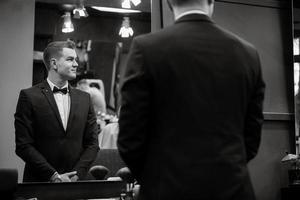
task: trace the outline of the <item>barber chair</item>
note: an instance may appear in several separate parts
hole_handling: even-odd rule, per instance
[[[91,168],[94,166],[98,165],[106,167],[108,170],[108,172],[105,178],[106,179],[109,177],[111,177],[115,176],[116,172],[120,169],[126,166],[122,159],[121,158],[117,149],[100,149],[94,162],[92,163]],[[89,180],[94,180],[95,178],[89,173],[88,172],[86,179]]]

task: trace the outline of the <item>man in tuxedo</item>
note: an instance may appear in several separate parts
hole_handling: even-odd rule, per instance
[[[25,165],[23,182],[42,182],[46,181],[59,182],[65,182],[76,181],[85,177],[90,165],[94,160],[98,151],[98,130],[95,115],[89,94],[73,88],[69,85],[68,81],[76,78],[76,70],[78,66],[76,59],[75,44],[70,41],[56,41],[48,45],[44,52],[44,62],[48,72],[48,76],[46,80],[30,88],[21,90],[15,114],[15,124],[16,154],[25,161]]]
[[[257,153],[260,141],[263,118],[262,110],[265,86],[262,76],[261,67],[257,51],[251,44],[218,26],[211,18],[214,4],[214,0],[167,0],[175,17],[175,24],[157,32],[137,37],[133,40],[128,60],[124,82],[121,89],[122,99],[122,104],[119,122],[120,127],[118,146],[121,156],[141,185],[140,197],[147,200],[174,199],[191,199],[253,200],[255,197],[247,168],[247,164]]]

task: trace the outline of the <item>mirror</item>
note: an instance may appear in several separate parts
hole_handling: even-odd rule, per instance
[[[295,104],[295,127],[296,152],[298,155],[300,152],[300,139],[299,135],[300,123],[300,99],[299,88],[300,84],[299,80],[300,76],[300,2],[296,1],[293,1],[293,8],[294,28],[294,84]]]
[[[101,151],[93,165],[100,163],[99,159],[106,159],[117,151],[115,143],[118,131],[118,125],[115,120],[119,106],[120,99],[119,90],[119,84],[122,79],[131,42],[134,37],[151,31],[151,4],[150,0],[143,0],[139,5],[135,5],[132,0],[130,4],[132,12],[130,14],[128,8],[124,13],[115,12],[105,12],[106,7],[121,9],[124,1],[118,0],[37,0],[35,6],[34,54],[33,71],[33,85],[43,81],[47,76],[47,71],[42,61],[43,55],[43,51],[49,42],[61,40],[71,40],[75,42],[79,65],[77,71],[77,79],[70,82],[73,87],[78,87],[78,82],[83,79],[91,86],[93,83],[100,90],[104,97],[106,102],[106,111],[104,111],[105,116],[114,116],[108,120],[99,120],[97,112],[97,122],[102,127],[102,132],[99,136],[99,144],[109,144],[105,147],[116,150],[111,153],[108,151]],[[107,166],[112,172],[121,168],[117,166],[112,167]],[[104,131],[112,137],[105,139]],[[130,31],[125,33],[123,27]],[[116,158],[112,158],[111,162],[115,162]],[[79,16],[87,14],[89,16]],[[99,146],[102,150],[104,146]],[[102,124],[103,121],[108,124]]]
[[[76,79],[70,83],[76,87],[77,82],[81,79],[87,79],[98,80],[93,83],[97,85],[105,97],[107,112],[114,115],[118,109],[119,105],[119,99],[118,86],[123,73],[130,45],[133,37],[142,34],[147,33],[151,31],[151,7],[150,0],[145,0],[135,6],[132,2],[126,6],[131,6],[132,14],[127,9],[125,13],[111,12],[102,11],[106,8],[114,8],[121,9],[123,1],[117,0],[105,0],[101,1],[93,0],[37,0],[35,7],[34,55],[33,78],[33,85],[40,82],[46,78],[47,72],[42,61],[42,52],[48,43],[52,41],[70,39],[76,43],[79,61],[79,65]],[[121,33],[121,27],[126,25],[132,27],[132,32],[128,33]],[[63,30],[63,26],[67,24],[66,20],[72,23],[73,30]],[[87,18],[78,14],[88,14]],[[85,9],[84,13],[81,8]]]

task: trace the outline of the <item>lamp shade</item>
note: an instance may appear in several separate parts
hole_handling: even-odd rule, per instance
[[[134,32],[132,28],[130,26],[130,21],[129,17],[124,17],[123,19],[122,26],[119,32],[119,35],[123,38],[129,38],[127,37],[133,36]]]
[[[131,0],[124,0],[122,3],[122,8],[130,9],[131,8],[130,1]]]
[[[77,7],[79,8],[75,8],[73,11],[74,18],[79,19],[81,17],[88,17],[88,14],[85,8],[86,7]]]
[[[71,16],[70,12],[66,12],[65,15],[61,16],[63,17],[63,21],[62,32],[65,33],[69,33],[74,31],[74,27],[72,22],[71,20]]]

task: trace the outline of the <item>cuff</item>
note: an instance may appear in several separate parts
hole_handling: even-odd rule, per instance
[[[59,173],[57,172],[56,172],[51,176],[50,181],[51,182],[61,182],[61,177]]]

